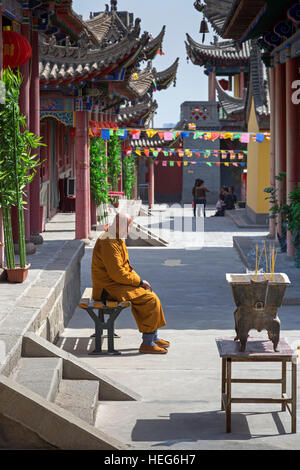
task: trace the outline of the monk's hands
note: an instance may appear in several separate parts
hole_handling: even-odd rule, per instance
[[[151,286],[149,282],[145,280],[143,280],[143,282],[142,286],[144,289],[152,291],[152,290]]]

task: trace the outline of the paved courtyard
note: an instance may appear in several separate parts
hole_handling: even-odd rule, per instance
[[[191,210],[187,214],[188,223],[192,227],[190,233],[177,233],[176,237],[167,227],[160,230],[160,236],[171,240],[170,248],[130,248],[131,263],[142,278],[151,282],[153,290],[160,296],[168,325],[161,331],[161,337],[172,342],[167,356],[140,355],[138,351],[141,338],[129,309],[123,311],[117,322],[117,332],[121,337],[115,340],[115,347],[122,352],[121,356],[92,357],[87,354],[93,347],[93,324],[85,312],[77,308],[59,343],[60,347],[76,355],[108,376],[138,393],[141,398],[136,402],[101,402],[96,421],[97,427],[137,449],[300,449],[299,431],[296,435],[290,433],[290,415],[280,411],[280,405],[233,404],[232,434],[225,434],[225,413],[220,411],[221,363],[214,338],[221,336],[232,337],[234,333],[233,311],[234,305],[230,289],[225,280],[226,272],[245,272],[245,268],[233,246],[232,237],[265,234],[264,230],[238,229],[231,218],[206,218],[204,237],[196,231]],[[300,336],[299,306],[285,306],[280,311],[282,337],[286,337],[290,343],[297,342]],[[234,376],[280,378],[281,371],[277,364],[260,363],[247,365],[237,364],[232,368]],[[280,396],[280,385],[233,384],[233,396]],[[82,290],[91,284],[90,270],[93,244],[87,248],[82,264]],[[156,215],[151,222],[153,231],[174,222],[177,216],[167,211]],[[265,337],[265,332],[260,333],[253,331],[251,335]],[[147,223],[146,218],[138,218],[140,223]]]

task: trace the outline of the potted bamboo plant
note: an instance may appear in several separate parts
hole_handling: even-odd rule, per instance
[[[36,169],[41,164],[37,160],[33,150],[42,145],[41,138],[37,137],[26,128],[26,122],[25,117],[20,114],[19,104],[19,96],[22,77],[19,71],[14,72],[10,68],[3,71],[3,82],[5,86],[6,95],[4,104],[0,106],[0,205],[2,209],[3,219],[6,265],[6,269],[9,282],[22,282],[26,279],[30,265],[27,264],[24,219],[24,208],[26,203],[24,200],[24,191],[26,187],[33,179],[36,173]],[[20,263],[16,264],[15,259],[14,246],[11,217],[11,206],[17,207],[18,221],[18,236]]]

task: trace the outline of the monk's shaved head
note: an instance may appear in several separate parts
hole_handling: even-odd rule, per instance
[[[108,230],[109,236],[113,238],[127,238],[128,235],[130,231],[130,227],[133,221],[133,219],[129,214],[123,213],[118,213],[115,218]]]

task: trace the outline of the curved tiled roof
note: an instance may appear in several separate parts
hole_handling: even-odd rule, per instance
[[[239,49],[236,45],[235,42],[230,40],[218,42],[208,45],[202,45],[193,40],[189,34],[187,34],[187,38],[186,47],[188,55],[194,64],[200,65],[204,65],[206,61],[223,63],[226,62],[244,63],[249,61],[251,49],[251,45],[250,41],[243,43]]]
[[[128,37],[116,44],[108,46],[104,49],[97,48],[95,49],[47,44],[40,45],[40,56],[39,68],[40,78],[42,81],[69,80],[80,77],[84,78],[93,73],[101,75],[101,71],[111,65],[116,64],[127,57],[135,51],[145,46],[150,38],[146,35],[143,35],[142,38]]]
[[[157,55],[158,51],[162,49],[163,40],[165,35],[166,27],[164,25],[160,33],[151,41],[149,43],[145,48],[145,54],[148,60],[152,60]]]
[[[227,23],[228,18],[234,7],[236,0],[204,0],[204,3],[202,5],[200,0],[196,0],[194,4],[195,7],[198,11],[203,12],[206,17],[212,25],[215,30],[221,37]]]
[[[253,96],[256,115],[260,129],[270,129],[270,115],[271,109],[269,79],[268,70],[261,58],[261,51],[256,40],[252,40],[252,48],[250,60],[250,73],[251,81],[248,93],[248,114],[250,111],[250,98]]]
[[[158,106],[157,102],[149,100],[150,101],[145,101],[134,106],[129,106],[122,108],[120,108],[117,121],[119,125],[130,125],[131,123],[138,122],[142,120],[145,120],[144,126],[147,126]]]
[[[86,20],[86,23],[88,27],[93,33],[96,37],[99,42],[101,43],[105,38],[112,24],[113,19],[113,15],[106,13],[108,12],[104,12],[92,18]]]
[[[216,78],[216,87],[220,104],[223,108],[228,116],[239,115],[243,113],[245,113],[246,107],[246,94],[244,94],[244,98],[240,98],[234,97],[230,95],[223,89],[219,83],[219,82]]]
[[[165,70],[161,72],[157,72],[156,74],[156,78],[158,89],[167,89],[172,82],[173,80],[175,84],[177,72],[179,64],[179,58],[177,58],[173,64],[168,68]]]
[[[133,93],[137,97],[141,97],[145,95],[152,87],[155,79],[155,71],[152,67],[152,63],[148,62],[147,68],[137,73],[139,79],[135,79],[133,74],[128,81],[128,87]]]

